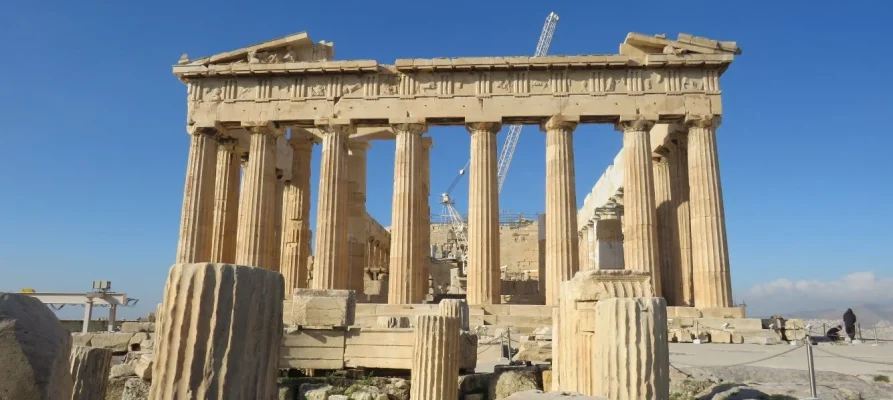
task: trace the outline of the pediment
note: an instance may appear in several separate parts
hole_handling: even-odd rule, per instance
[[[185,53],[177,64],[182,65],[202,65],[200,66],[227,64],[254,64],[325,61],[334,57],[333,42],[321,41],[315,44],[306,32],[300,32],[283,37],[263,42],[242,48],[202,58],[190,60]]]
[[[742,52],[735,42],[719,41],[683,33],[679,33],[676,40],[667,39],[665,34],[651,36],[633,32],[628,34],[625,40],[620,46],[620,54],[635,56],[640,56],[650,54],[671,54],[679,56],[690,54],[727,54],[738,55]]]

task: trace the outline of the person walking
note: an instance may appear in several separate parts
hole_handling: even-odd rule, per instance
[[[843,319],[846,333],[850,340],[853,340],[855,337],[855,326],[857,319],[852,309],[847,309],[843,316]]]

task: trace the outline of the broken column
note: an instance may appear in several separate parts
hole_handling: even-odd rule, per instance
[[[720,122],[720,116],[688,116],[686,121],[689,126],[688,137],[688,163],[690,194],[689,205],[691,226],[694,305],[699,308],[733,306],[730,279],[729,260],[722,190],[718,160],[715,131]]]
[[[595,395],[600,395],[615,400],[653,400],[669,398],[669,354],[667,330],[666,301],[661,297],[645,297],[643,298],[615,298],[599,301],[595,306],[595,335],[598,339],[595,344]]]
[[[577,125],[577,118],[557,115],[546,121],[541,128],[546,134],[546,282],[545,301],[546,305],[557,305],[560,294],[559,289],[561,282],[571,279],[578,270],[578,235],[576,213],[576,200],[573,143],[573,132]]]
[[[194,264],[176,264],[170,270],[164,292],[162,319],[158,328],[150,399],[267,399],[275,396],[282,333],[283,279],[279,273],[259,268],[227,264],[198,263]]]
[[[499,225],[497,166],[497,149],[496,138],[501,125],[497,123],[482,122],[467,124],[467,128],[471,135],[469,186],[468,234],[467,247],[467,284],[466,293],[469,304],[477,305],[486,304],[499,304],[501,297]]]
[[[425,124],[413,120],[413,123],[399,123],[391,124],[396,136],[396,143],[394,167],[394,186],[392,206],[392,216],[389,273],[388,304],[412,304],[419,296],[414,293],[421,290],[417,285],[418,235],[418,192],[420,187],[418,183],[421,172],[417,165],[420,161],[421,145],[421,135],[428,129]]]
[[[71,351],[72,339],[70,332],[64,328],[52,311],[39,300],[22,294],[0,293],[0,397],[11,399],[28,399],[51,400],[68,399],[72,397],[73,381],[70,370],[69,356]]]
[[[410,398],[414,400],[453,400],[458,398],[457,385],[459,368],[458,364],[459,322],[457,318],[437,315],[422,315],[417,317],[415,327],[411,373],[412,381],[410,393]]]
[[[317,127],[323,135],[316,222],[317,222],[312,289],[346,289],[348,285],[347,266],[348,213],[347,204],[347,140],[350,133],[355,132],[355,127],[347,121],[332,120],[317,120]]]
[[[469,309],[468,304],[466,301],[458,299],[443,299],[439,304],[439,314],[443,316],[454,317],[458,318],[461,331],[462,330],[469,330]]]
[[[70,359],[70,369],[73,380],[72,400],[88,400],[101,399],[105,397],[111,366],[112,350],[103,348],[76,346],[72,348]]]

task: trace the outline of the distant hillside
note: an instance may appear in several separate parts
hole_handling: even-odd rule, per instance
[[[844,306],[838,309],[814,310],[792,312],[783,314],[789,318],[842,320],[842,317],[847,308],[852,308],[857,317],[858,322],[863,326],[872,326],[881,320],[893,324],[893,304],[873,304],[867,303]]]

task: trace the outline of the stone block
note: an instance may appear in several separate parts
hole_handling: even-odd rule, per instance
[[[702,318],[715,318],[738,319],[746,318],[745,307],[708,307],[706,308],[698,308]]]
[[[0,396],[7,399],[66,400],[72,397],[73,383],[70,359],[72,338],[70,332],[64,328],[52,311],[39,300],[26,295],[9,293],[0,293]]]
[[[676,307],[667,307],[667,314],[668,318],[676,318],[680,317],[695,318],[699,318],[703,316],[700,311],[694,307],[674,306]]]
[[[730,343],[735,344],[743,344],[744,342],[743,335],[739,333],[733,332],[731,335]]]
[[[344,327],[354,325],[356,303],[355,292],[348,290],[316,289],[296,289],[292,299],[292,324],[300,326],[323,326]]]
[[[378,316],[376,322],[376,328],[410,328],[410,321],[409,317],[397,316],[398,317]]]
[[[110,377],[105,394],[104,399],[111,400],[119,400],[122,398],[125,387],[126,381],[132,377],[129,376],[127,377]]]
[[[489,387],[489,383],[492,376],[492,373],[483,373],[479,374],[468,374],[459,376],[458,381],[458,394],[462,395],[474,393],[486,393]]]
[[[733,319],[725,318],[700,318],[695,321],[699,330],[711,329],[722,330],[732,330],[740,332],[755,332],[764,330],[763,329],[762,319],[750,318]],[[729,325],[724,328],[727,323]]]
[[[103,348],[111,350],[113,353],[118,354],[125,353],[130,351],[130,341],[134,334],[132,333],[94,333],[90,343],[91,347]]]
[[[226,264],[196,263],[192,264],[175,264],[170,270],[164,292],[162,318],[159,327],[152,378],[151,398],[157,399],[193,398],[197,392],[205,399],[268,399],[276,396],[279,355],[282,343],[282,301],[284,294],[284,279],[278,272],[252,267]]]
[[[71,400],[85,400],[100,399],[104,398],[107,388],[110,373],[112,353],[110,350],[90,347],[73,347],[70,355],[71,373],[74,382]]]
[[[91,347],[90,345],[92,340],[93,334],[91,333],[85,333],[77,332],[71,334],[72,338],[72,347]]]
[[[506,398],[518,392],[529,390],[533,390],[542,389],[539,385],[535,370],[531,369],[515,370],[508,370],[494,373],[490,380],[490,384],[488,390],[488,399],[498,400]]]
[[[125,381],[124,389],[121,400],[145,400],[149,398],[150,392],[150,384],[140,378],[131,378]]]
[[[152,380],[152,373],[154,362],[154,354],[144,354],[134,363],[134,371],[138,377],[142,378],[143,380],[150,381]]]
[[[602,300],[596,306],[596,316],[597,326],[595,336],[599,338],[595,345],[595,364],[593,377],[595,381],[595,393],[582,393],[589,395],[602,395],[614,400],[656,400],[669,398],[669,349],[666,326],[666,303],[663,298],[647,297],[645,298],[619,298]]]
[[[679,343],[692,343],[694,339],[694,334],[692,330],[686,329],[678,329],[673,331],[673,336],[670,340],[674,339],[676,340],[672,340]]]
[[[149,322],[123,322],[119,331],[125,333],[150,332],[155,332],[155,323]]]
[[[136,376],[136,374],[133,365],[126,363],[115,365],[110,368],[110,372],[109,374],[110,378],[116,378],[132,376]]]
[[[732,343],[732,333],[727,331],[711,330],[710,332],[709,330],[710,340],[711,343]]]
[[[476,367],[479,338],[476,334],[466,331],[461,331],[459,337],[459,365],[460,371],[473,371]]]

